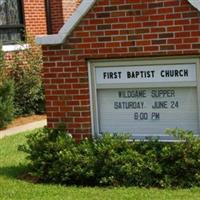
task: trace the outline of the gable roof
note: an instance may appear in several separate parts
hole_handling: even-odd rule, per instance
[[[80,21],[87,13],[93,6],[96,2],[98,0],[83,0],[80,4],[76,10],[72,15],[65,23],[58,33],[56,34],[41,36],[36,36],[36,43],[42,45],[51,45],[62,44],[65,40],[68,35],[73,31],[76,26]],[[200,0],[188,0],[188,2],[192,5],[198,10],[200,11]]]
[[[62,44],[65,40],[66,37],[73,31],[76,26],[80,21],[87,13],[92,7],[95,4],[96,0],[83,0],[75,11],[72,15],[65,23],[58,33],[56,34],[49,35],[43,36],[36,36],[36,43],[42,45],[51,45]]]
[[[200,0],[188,0],[196,9],[200,11]]]

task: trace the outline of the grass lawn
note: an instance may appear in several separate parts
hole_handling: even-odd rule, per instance
[[[22,171],[26,163],[25,157],[24,153],[17,151],[17,145],[25,143],[25,135],[30,133],[24,133],[2,139],[0,141],[0,200],[130,200],[185,200],[200,200],[200,188],[195,188],[183,190],[175,190],[167,189],[163,190],[159,189],[127,188],[92,188],[68,187],[52,185],[34,184],[23,181],[17,178]]]

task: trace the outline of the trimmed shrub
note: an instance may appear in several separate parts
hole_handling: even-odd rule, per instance
[[[152,187],[181,187],[185,188],[195,186],[200,186],[200,139],[193,136],[192,132],[177,129],[168,131],[170,134],[177,137],[180,141],[171,143],[161,142],[157,140],[141,141],[135,141],[131,142],[127,140],[127,137],[114,135],[106,134],[101,138],[93,139],[86,139],[77,144],[64,130],[54,129],[56,130],[46,129],[40,130],[35,134],[28,136],[27,145],[20,146],[20,150],[28,153],[28,158],[30,162],[29,169],[30,173],[38,178],[42,182],[56,183],[70,185],[111,186],[129,186]]]

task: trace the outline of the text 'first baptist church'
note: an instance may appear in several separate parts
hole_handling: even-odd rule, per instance
[[[148,70],[146,71],[142,70],[140,71],[127,71],[126,73],[126,77],[127,79],[148,78],[154,78],[155,76],[155,70]],[[188,77],[189,73],[188,69],[175,69],[173,70],[161,70],[160,73],[160,77],[164,78],[171,77]],[[103,78],[104,80],[109,79],[121,79],[122,77],[122,71],[117,71],[113,72],[103,72]]]

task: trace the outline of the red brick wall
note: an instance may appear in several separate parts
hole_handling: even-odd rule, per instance
[[[52,0],[50,1],[51,9],[51,21],[52,29],[52,33],[57,33],[61,27],[62,27],[64,23],[63,12],[62,0]]]
[[[81,0],[62,0],[63,4],[63,11],[64,21],[65,21],[71,16],[78,6],[80,4]]]
[[[24,0],[24,12],[25,28],[28,34],[33,36],[47,34],[46,16],[45,5],[45,1],[43,0]]]
[[[77,140],[91,134],[91,121],[90,110],[87,59],[116,58],[130,58],[150,56],[173,56],[200,55],[200,13],[185,0],[109,0],[99,0],[90,12],[84,18],[62,46],[43,46],[44,62],[44,79],[46,90],[46,103],[49,127],[56,127],[60,122],[65,122],[69,130]]]
[[[26,31],[30,34],[34,36],[39,35],[47,34],[46,12],[45,5],[45,0],[24,0],[24,15]],[[50,1],[51,9],[51,15],[52,33],[57,33],[63,25],[64,23],[74,11],[77,7],[81,1],[82,0],[52,0]]]
[[[53,33],[57,33],[64,24],[64,23],[71,15],[77,7],[79,4],[81,0],[52,0],[50,1],[51,7],[51,13],[52,27],[52,31]]]

